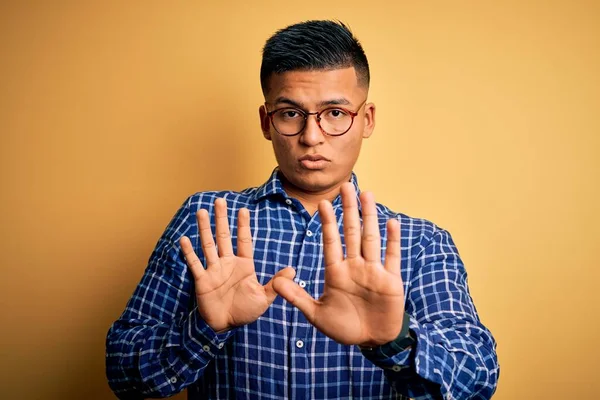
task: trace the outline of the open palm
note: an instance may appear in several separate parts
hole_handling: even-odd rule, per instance
[[[273,279],[263,286],[258,282],[255,270],[248,209],[241,209],[238,214],[237,255],[234,255],[227,214],[227,205],[225,199],[216,199],[215,204],[216,230],[217,244],[213,239],[209,216],[206,210],[198,211],[197,216],[201,245],[207,264],[205,269],[194,251],[189,238],[182,237],[180,243],[188,265],[194,277],[196,297],[200,315],[214,331],[219,332],[253,322],[261,316],[275,299],[276,294],[272,286]],[[287,268],[274,275],[291,279],[294,275],[293,268]]]
[[[363,223],[361,227],[355,190],[351,183],[345,183],[341,188],[343,208],[343,226],[346,245],[346,258],[344,258],[337,222],[331,203],[323,200],[319,205],[319,211],[323,225],[323,241],[325,264],[325,282],[322,296],[316,300],[286,276],[275,278],[273,287],[275,291],[303,312],[309,322],[326,335],[340,343],[349,345],[376,346],[395,340],[401,329],[404,311],[404,297],[402,280],[400,274],[400,226],[398,220],[392,219],[387,222],[387,245],[384,266],[381,261],[381,240],[374,197],[369,193],[362,193],[360,197],[362,207]]]

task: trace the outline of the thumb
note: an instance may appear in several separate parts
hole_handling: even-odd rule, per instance
[[[314,324],[318,302],[311,297],[307,292],[291,279],[287,279],[275,276],[273,279],[273,287],[274,291],[290,303],[299,309],[305,316],[310,323]]]
[[[264,286],[267,297],[270,305],[275,299],[277,294],[273,287],[274,282],[276,278],[280,278],[285,279],[290,281],[294,278],[296,271],[291,267],[286,267],[275,274],[268,283]]]

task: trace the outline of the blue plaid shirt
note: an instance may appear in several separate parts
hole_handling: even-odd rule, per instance
[[[349,398],[372,399],[490,399],[495,389],[499,372],[493,336],[480,322],[468,290],[466,272],[450,234],[430,222],[395,213],[383,205],[377,204],[382,242],[382,258],[386,247],[386,220],[396,217],[401,223],[402,274],[411,333],[417,340],[416,345],[406,350],[363,352],[357,347],[338,344],[315,329],[298,310],[279,297],[256,322],[218,335],[202,320],[197,310],[192,276],[186,265],[178,241],[184,235],[189,237],[201,261],[205,261],[200,245],[195,214],[201,208],[208,209],[214,233],[213,201],[221,196],[227,200],[234,251],[237,234],[237,211],[244,206],[250,210],[256,272],[259,282],[264,284],[279,270],[292,265],[297,271],[295,280],[317,299],[323,293],[324,277],[321,221],[318,212],[311,216],[296,199],[290,198],[284,191],[276,169],[264,185],[239,192],[202,192],[189,197],[167,227],[151,256],[145,273],[121,316],[108,331],[106,361],[109,385],[120,398],[166,397],[188,388],[189,399],[336,399]],[[333,203],[343,241],[341,200],[339,196]],[[352,179],[358,193],[357,179],[353,174]]]

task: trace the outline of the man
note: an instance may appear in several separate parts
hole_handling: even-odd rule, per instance
[[[204,192],[193,195],[181,207],[158,242],[145,273],[120,319],[110,329],[107,340],[107,373],[111,387],[120,398],[167,397],[188,387],[190,398],[338,399],[342,398],[489,399],[495,390],[499,371],[493,337],[480,322],[468,291],[465,269],[449,233],[426,221],[398,214],[375,202],[372,194],[359,192],[356,176],[352,172],[363,140],[371,135],[375,126],[375,106],[368,102],[369,70],[364,50],[345,25],[329,21],[312,21],[285,28],[266,41],[260,77],[266,103],[259,109],[263,137],[272,142],[278,166],[264,185],[239,192]]]

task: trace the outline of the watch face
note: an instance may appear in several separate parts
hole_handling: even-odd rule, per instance
[[[401,332],[397,338],[393,341],[389,343],[383,345],[379,347],[374,347],[358,346],[360,350],[364,352],[371,353],[379,350],[386,354],[398,353],[407,349],[411,347],[416,343],[416,339],[413,332],[409,329],[403,328],[406,329],[406,333]]]
[[[398,347],[402,348],[404,350],[414,345],[416,341],[413,337],[409,336],[402,339],[397,343]]]
[[[408,330],[408,332],[405,337],[396,340],[395,344],[397,348],[404,350],[412,346],[416,343],[416,339],[414,338],[412,330]]]

